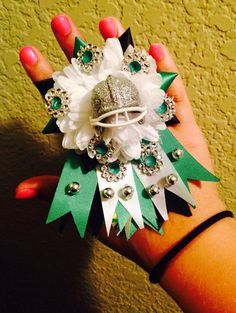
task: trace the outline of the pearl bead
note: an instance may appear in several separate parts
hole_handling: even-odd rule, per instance
[[[165,178],[166,180],[166,182],[168,186],[171,186],[177,183],[178,179],[178,176],[175,174],[173,173],[169,175]]]
[[[172,152],[172,157],[177,160],[183,157],[184,153],[185,152],[181,149],[177,149]]]
[[[72,196],[73,195],[74,195],[79,192],[80,188],[80,184],[77,182],[73,182],[69,184],[68,184],[66,188],[66,192],[67,194]]]
[[[111,188],[105,188],[102,193],[103,197],[107,199],[112,199],[110,198],[114,197],[114,190]]]
[[[127,200],[131,199],[134,193],[134,190],[132,186],[127,186],[129,185],[125,186],[126,187],[122,188],[122,193],[123,197]]]
[[[156,185],[151,185],[148,190],[149,195],[153,197],[154,196],[158,194],[159,194],[160,190],[160,188]]]

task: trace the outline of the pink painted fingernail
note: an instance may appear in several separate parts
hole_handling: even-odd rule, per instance
[[[66,16],[62,15],[57,15],[59,16],[54,17],[51,22],[52,29],[57,33],[62,36],[68,36],[71,32],[71,26]]]
[[[32,198],[37,196],[38,194],[37,190],[29,188],[25,189],[24,189],[16,191],[15,198],[18,199],[27,199]]]
[[[164,52],[162,46],[159,44],[153,44],[150,46],[149,53],[157,62],[162,60],[164,56]]]
[[[104,18],[106,19],[102,19],[99,23],[99,29],[104,39],[111,38],[113,38],[117,36],[117,28],[112,18]]]
[[[22,63],[31,66],[36,64],[38,60],[38,58],[34,50],[29,46],[24,46],[20,51],[20,59]]]

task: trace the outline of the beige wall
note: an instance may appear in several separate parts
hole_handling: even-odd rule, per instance
[[[221,179],[218,190],[230,209],[235,209],[235,160],[232,155],[235,151],[234,129],[235,119],[235,91],[236,51],[235,22],[236,4],[234,0],[215,1],[191,0],[144,0],[140,1],[126,0],[85,0],[81,1],[69,0],[1,0],[0,5],[0,43],[1,53],[0,62],[1,88],[0,97],[1,191],[0,230],[2,267],[1,283],[4,287],[0,297],[0,312],[48,313],[75,312],[181,312],[170,298],[158,287],[149,284],[145,273],[136,266],[91,238],[85,241],[80,240],[72,223],[66,228],[63,238],[57,235],[57,225],[44,225],[47,212],[47,204],[38,201],[18,202],[13,199],[15,185],[24,178],[47,173],[58,174],[63,163],[63,154],[57,137],[41,135],[40,131],[48,120],[43,104],[38,93],[25,75],[18,60],[18,49],[25,44],[32,44],[39,48],[49,59],[56,70],[67,63],[50,30],[50,20],[56,13],[65,12],[72,16],[89,42],[101,44],[102,40],[98,34],[97,26],[99,19],[108,15],[115,15],[120,18],[125,26],[131,26],[135,43],[146,48],[152,43],[161,42],[167,45],[179,66],[180,72],[186,84],[198,121],[207,138],[217,174]]]

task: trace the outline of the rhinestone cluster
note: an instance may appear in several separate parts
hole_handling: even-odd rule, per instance
[[[116,182],[123,178],[125,176],[127,169],[124,163],[117,160],[117,161],[110,163],[108,163],[108,162],[101,166],[101,172],[102,172],[101,176],[107,180],[109,182],[113,181]]]
[[[96,157],[99,163],[104,163],[106,162],[113,157],[113,156],[115,149],[112,144],[112,141],[110,141],[107,145],[104,141],[100,135],[94,135],[92,139],[90,141],[87,149],[89,157],[92,158]]]
[[[134,49],[132,53],[128,53],[124,58],[122,64],[122,68],[123,70],[131,72],[131,74],[135,74],[141,71],[147,74],[148,74],[150,66],[150,64],[148,60],[147,59],[147,55],[142,52],[142,51],[135,49]]]
[[[88,44],[80,49],[77,54],[77,62],[81,70],[82,70],[87,73],[91,72],[97,64],[101,61],[103,57],[103,53],[101,48],[98,47],[91,44]]]
[[[46,108],[49,114],[56,118],[57,118],[64,115],[69,111],[69,107],[70,99],[68,92],[59,88],[58,89],[52,88],[48,90],[45,96],[46,102]]]
[[[150,143],[148,144],[142,144],[141,149],[141,156],[140,161],[138,166],[142,173],[147,175],[150,176],[158,172],[163,165],[163,159],[161,154],[158,150],[157,143]]]
[[[166,122],[172,119],[176,111],[175,107],[175,103],[173,99],[174,98],[168,97],[170,96],[165,95],[163,104],[157,109],[157,112],[160,117],[160,119],[164,122]]]

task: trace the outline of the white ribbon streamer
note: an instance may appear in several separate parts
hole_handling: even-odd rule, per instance
[[[164,189],[165,188],[172,192],[192,205],[195,205],[194,200],[193,200],[189,191],[182,180],[180,176],[163,150],[158,145],[158,149],[161,153],[163,158],[163,165],[160,170],[160,171],[155,174],[151,176],[144,174],[139,170],[137,165],[133,164],[133,167],[141,181],[144,187],[144,188],[148,189],[151,185],[157,184],[160,188],[160,192],[151,198],[155,206],[160,213],[164,220],[168,220],[168,215],[165,196]],[[165,177],[171,174],[175,174],[178,178],[177,182],[173,185],[169,186],[170,187],[165,186]]]
[[[97,172],[98,183],[103,211],[104,217],[107,233],[109,235],[110,230],[113,218],[118,201],[122,204],[139,227],[140,228],[144,228],[144,224],[141,211],[134,179],[133,175],[133,171],[131,163],[127,163],[126,166],[127,170],[126,174],[123,179],[122,179],[117,182],[107,182],[106,179],[101,176],[101,172],[98,165],[96,172]],[[132,198],[128,200],[124,199],[121,194],[121,190],[127,185],[133,187],[134,191]],[[103,190],[106,188],[112,188],[114,192],[114,196],[110,199],[106,199],[103,195]]]

